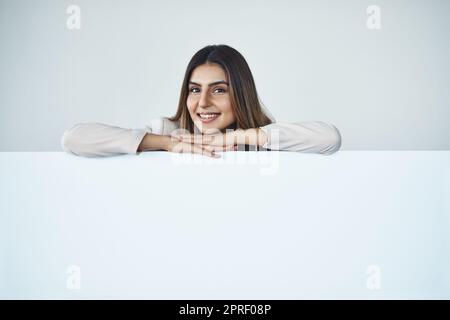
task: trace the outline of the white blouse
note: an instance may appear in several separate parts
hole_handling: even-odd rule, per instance
[[[170,135],[172,131],[179,129],[178,123],[164,117],[155,119],[143,129],[132,129],[98,123],[80,123],[65,131],[61,140],[61,144],[64,151],[72,153],[76,155],[88,157],[103,156],[110,156],[122,154],[136,154],[139,146],[146,133],[165,135]],[[341,135],[337,128],[331,124],[320,121],[304,121],[306,122],[286,123],[275,122],[259,128],[266,133],[268,140],[262,147],[270,150],[293,151],[308,153],[315,153],[327,155],[335,152],[339,150],[341,146]],[[200,133],[196,126],[194,129],[195,133]]]

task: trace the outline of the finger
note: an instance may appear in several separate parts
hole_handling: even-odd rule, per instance
[[[190,142],[192,140],[194,136],[190,134],[179,134],[178,137],[182,140],[186,142]]]
[[[208,151],[203,150],[203,148],[199,146],[197,146],[193,144],[181,142],[173,147],[172,151],[174,152],[181,153],[186,153],[203,154],[208,155],[207,152]]]
[[[219,152],[232,151],[236,148],[235,147],[234,145],[230,145],[226,146],[210,146],[215,152]]]
[[[207,144],[212,142],[213,140],[214,142],[214,138],[213,136],[201,135],[181,135],[180,138],[183,142],[186,142],[198,144]]]
[[[171,135],[170,138],[172,143],[175,143],[182,142],[182,141],[179,136],[175,135]]]
[[[202,143],[200,144],[216,147],[224,147],[222,148],[230,147],[234,146],[234,141],[230,140],[228,141],[222,137],[220,136],[215,136],[217,137],[212,137],[211,140],[207,140],[207,139],[202,141],[198,141],[198,143]]]
[[[237,151],[238,146],[236,145],[231,145],[227,147],[226,151]]]
[[[183,140],[189,136],[190,135],[184,134],[180,134],[178,133],[174,135],[176,136],[176,137],[182,140]]]
[[[215,149],[211,147],[207,146],[198,146],[203,150],[203,154],[211,157],[218,158],[221,156],[217,154]]]
[[[217,158],[221,156],[216,154],[211,149],[203,147],[204,146],[187,143],[183,143],[184,145],[183,150],[180,152],[187,152],[191,153],[200,154],[207,156]]]
[[[181,153],[185,152],[186,148],[186,146],[183,142],[179,141],[172,141],[172,150],[170,151],[174,152]]]

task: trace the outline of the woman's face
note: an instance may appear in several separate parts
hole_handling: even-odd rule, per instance
[[[195,68],[192,73],[189,83],[189,92],[187,100],[187,106],[192,120],[201,133],[205,133],[206,130],[217,129],[222,131],[235,122],[235,117],[232,110],[228,79],[224,70],[218,64],[204,64]]]

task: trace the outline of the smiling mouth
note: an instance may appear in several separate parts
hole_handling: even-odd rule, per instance
[[[197,113],[202,122],[209,122],[214,120],[219,117],[221,113]]]

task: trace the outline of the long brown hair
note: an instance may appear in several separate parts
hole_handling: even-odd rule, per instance
[[[191,59],[186,70],[182,86],[177,110],[176,114],[168,119],[172,121],[178,121],[180,128],[188,130],[189,132],[194,133],[194,124],[187,108],[187,100],[189,92],[189,80],[194,69],[199,66],[206,63],[214,63],[220,65],[227,75],[230,86],[230,92],[231,104],[236,120],[234,124],[229,127],[245,129],[261,127],[273,122],[265,113],[257,93],[255,83],[250,69],[245,59],[238,51],[227,45],[209,45],[198,51]]]

